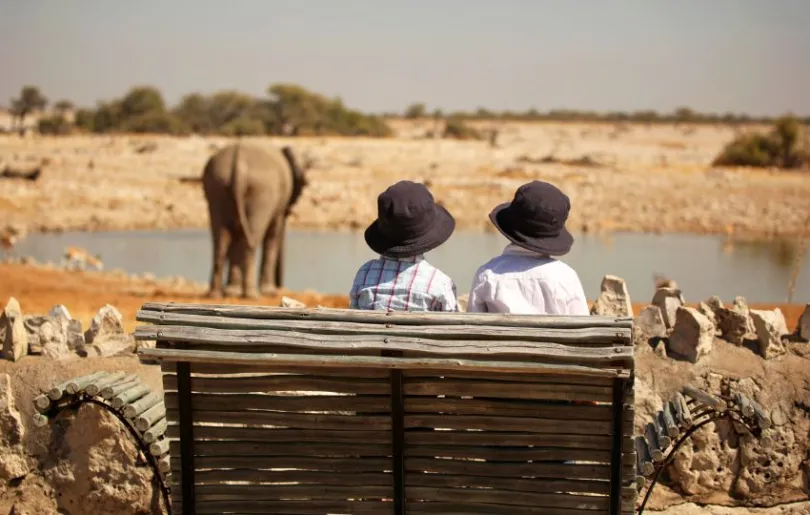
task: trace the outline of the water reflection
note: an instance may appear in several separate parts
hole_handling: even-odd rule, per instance
[[[618,275],[626,280],[632,297],[637,300],[650,300],[654,291],[654,276],[658,274],[675,280],[690,302],[716,295],[729,300],[740,294],[752,302],[784,302],[799,250],[797,241],[746,242],[716,237],[676,234],[659,235],[617,233],[578,235],[571,253],[563,259],[576,269],[590,298],[597,296],[602,277],[606,274]],[[101,254],[107,270],[119,268],[136,274],[151,273],[159,277],[180,275],[196,281],[207,282],[212,254],[208,230],[41,234],[30,235],[15,248],[15,254],[32,256],[39,261],[58,262],[65,247],[73,245],[85,248],[92,254]],[[296,290],[312,289],[328,293],[346,293],[356,270],[364,261],[374,256],[363,240],[362,233],[334,233],[291,231],[287,243],[286,287]],[[507,242],[499,233],[457,231],[447,243],[429,254],[428,259],[455,279],[460,293],[468,290],[475,270],[490,258],[500,253]],[[797,278],[794,301],[810,302],[810,256],[806,253],[801,259],[803,269]]]

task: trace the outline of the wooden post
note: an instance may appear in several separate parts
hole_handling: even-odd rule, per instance
[[[404,404],[402,371],[394,369],[390,372],[391,395],[392,439],[394,492],[394,515],[405,515],[406,511],[405,500],[405,466],[404,461],[405,457],[404,418]],[[382,357],[402,357],[402,352],[381,351]]]
[[[622,507],[622,491],[621,476],[623,460],[623,451],[624,423],[623,416],[626,392],[628,380],[623,378],[617,378],[613,380],[612,397],[612,439],[611,462],[610,485],[610,515],[620,515]]]
[[[190,364],[186,362],[178,362],[176,366],[178,389],[179,411],[178,426],[179,424],[181,454],[180,452],[182,493],[182,515],[194,515],[196,510],[195,491],[194,437],[193,426],[193,415],[192,406]],[[178,348],[184,348],[188,346],[182,343],[177,345]]]

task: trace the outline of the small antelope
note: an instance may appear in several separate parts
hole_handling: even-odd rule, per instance
[[[97,270],[102,270],[104,265],[100,255],[93,256],[86,250],[79,247],[75,247],[71,246],[66,248],[63,257],[63,264],[72,265],[73,270],[78,268],[87,269],[88,266],[92,266]]]
[[[25,235],[25,229],[14,225],[9,225],[0,230],[0,245],[4,252],[4,256],[7,256],[13,248]]]

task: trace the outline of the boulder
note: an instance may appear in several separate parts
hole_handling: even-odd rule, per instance
[[[655,345],[655,342],[667,336],[667,328],[664,321],[661,309],[657,306],[653,305],[649,305],[642,310],[634,320],[633,329],[633,340],[636,345],[644,344]]]
[[[672,328],[676,321],[676,314],[679,307],[683,306],[685,302],[682,294],[680,290],[673,288],[659,288],[656,292],[652,300],[651,304],[658,306],[661,310],[663,316],[664,322],[668,328]]]
[[[13,297],[11,297],[0,316],[0,342],[2,342],[3,357],[12,361],[17,361],[29,353],[29,342],[23,319],[19,302]]]
[[[85,333],[85,339],[86,344],[94,343],[96,340],[117,339],[125,335],[123,324],[123,318],[120,312],[112,305],[106,303],[93,318],[88,329]]]
[[[686,307],[679,307],[676,312],[676,321],[668,342],[668,350],[680,355],[694,363],[704,356],[710,353],[713,347],[714,327],[708,319],[694,308]]]
[[[715,333],[717,333],[717,322],[715,312],[710,305],[705,302],[700,302],[698,305],[697,310],[709,319],[713,326],[715,326]]]
[[[281,307],[286,308],[293,308],[295,309],[306,308],[306,304],[302,302],[295,299],[289,297],[283,296],[281,300]]]
[[[49,312],[48,316],[57,321],[65,333],[67,345],[70,350],[81,350],[84,345],[84,335],[82,331],[82,324],[81,320],[77,320],[72,318],[69,311],[65,306],[60,304],[53,307]]]
[[[111,337],[97,338],[95,342],[90,346],[91,350],[88,351],[88,355],[103,357],[109,357],[134,353],[137,347],[136,342],[133,338],[126,335],[120,335],[116,337]]]
[[[736,345],[742,345],[748,332],[749,314],[740,312],[736,309],[721,307],[715,313],[717,326],[721,336],[725,340]]]
[[[745,298],[741,296],[736,296],[732,303],[732,308],[745,316],[747,321],[747,334],[755,334],[755,329],[754,324],[750,317],[750,311],[749,307]]]
[[[708,305],[711,310],[715,312],[720,309],[725,307],[722,301],[718,296],[712,296],[705,301],[706,305]]]
[[[30,472],[23,445],[25,434],[25,430],[21,416],[15,406],[15,402],[11,386],[11,380],[9,374],[0,374],[0,485],[7,481],[23,477]]]
[[[779,308],[772,310],[750,310],[750,316],[753,322],[759,343],[760,354],[767,359],[775,357],[783,354],[787,351],[781,338],[789,333],[787,328],[784,316]]]
[[[810,302],[805,307],[804,311],[800,316],[798,322],[795,332],[800,339],[806,342],[810,342]]]
[[[633,316],[633,310],[626,283],[623,279],[612,275],[605,275],[601,283],[600,293],[593,305],[591,309],[591,315],[618,316]]]
[[[76,356],[69,347],[67,343],[67,334],[64,326],[60,320],[49,317],[39,326],[39,340],[42,350],[42,355],[49,358],[57,360],[69,359]]]

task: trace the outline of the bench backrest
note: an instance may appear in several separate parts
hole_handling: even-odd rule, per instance
[[[173,513],[350,513],[354,514],[483,513],[605,514],[632,513],[635,502],[635,450],[632,442],[634,359],[630,318],[393,313],[322,309],[298,309],[149,303],[138,314],[138,321],[153,323],[137,327],[138,340],[157,340],[156,348],[141,350],[142,358],[162,361],[172,461]]]

